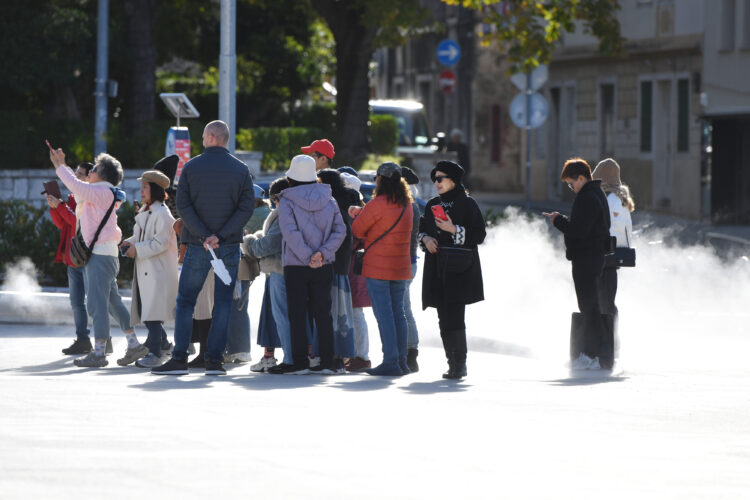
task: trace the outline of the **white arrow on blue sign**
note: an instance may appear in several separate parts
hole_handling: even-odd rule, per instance
[[[461,51],[460,47],[456,41],[449,39],[445,39],[438,45],[437,52],[437,57],[440,63],[446,66],[451,66],[456,64],[461,59]]]

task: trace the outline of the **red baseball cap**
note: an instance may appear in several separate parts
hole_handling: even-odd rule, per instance
[[[301,151],[306,154],[314,152],[320,153],[330,159],[333,159],[335,153],[333,144],[328,140],[324,139],[313,141],[310,146],[305,147],[301,147]]]

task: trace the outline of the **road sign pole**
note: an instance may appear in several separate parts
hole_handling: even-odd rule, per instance
[[[531,77],[531,72],[527,72],[526,101],[526,210],[530,212],[531,196],[531,164],[530,160],[531,150],[531,98],[532,94]]]

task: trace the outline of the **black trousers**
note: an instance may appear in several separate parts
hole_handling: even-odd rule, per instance
[[[605,267],[600,280],[599,289],[599,303],[602,314],[611,314],[616,317],[618,312],[615,302],[618,284],[618,276],[616,267]]]
[[[604,256],[572,261],[572,273],[579,309],[583,317],[583,353],[592,358],[598,356],[601,347],[602,337],[605,326],[602,320],[599,302],[599,295],[600,281],[604,267]]]
[[[331,292],[333,277],[333,265],[329,264],[320,268],[314,269],[307,266],[284,266],[284,274],[287,293],[287,300],[291,340],[292,356],[294,364],[305,366],[309,365],[308,356],[308,347],[307,326],[308,310],[314,321],[317,329],[319,353],[322,368],[332,368],[334,348],[333,339],[333,322],[331,314],[332,301]]]
[[[447,356],[453,351],[456,355],[465,359],[467,350],[465,319],[465,304],[445,304],[437,308],[439,323],[440,333]]]

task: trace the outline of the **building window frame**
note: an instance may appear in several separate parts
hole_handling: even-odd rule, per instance
[[[651,75],[647,76],[641,76],[638,81],[638,124],[639,144],[638,149],[640,157],[645,158],[653,158],[653,114],[654,90],[656,78]],[[643,130],[646,123],[648,124],[648,131]],[[648,116],[643,115],[647,110]]]
[[[690,115],[691,81],[688,75],[684,77],[676,77],[676,110],[677,114],[676,119],[676,153],[690,153]]]
[[[604,150],[604,138],[602,134],[602,129],[604,117],[603,87],[606,85],[612,85],[612,131],[611,136],[612,140],[611,149],[611,155],[616,155],[617,150],[616,146],[617,110],[617,93],[618,89],[617,82],[617,76],[605,76],[597,78],[597,140],[598,152],[600,156],[607,154]]]

